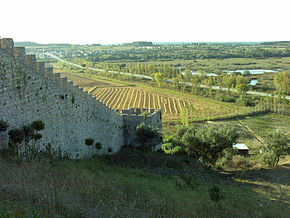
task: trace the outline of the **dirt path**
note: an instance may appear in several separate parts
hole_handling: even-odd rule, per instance
[[[257,134],[248,126],[241,122],[239,118],[236,118],[237,123],[247,132],[255,138],[259,143],[263,145],[264,143],[264,141],[262,137]]]

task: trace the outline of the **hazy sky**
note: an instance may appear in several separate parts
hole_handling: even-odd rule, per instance
[[[15,41],[33,41],[41,43],[79,43],[83,44],[90,43],[118,43],[136,41],[173,42],[224,41],[275,41],[290,40],[290,25],[289,0],[1,0],[0,5],[0,36],[14,38]]]

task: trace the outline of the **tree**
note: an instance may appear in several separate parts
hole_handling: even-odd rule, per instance
[[[205,85],[208,86],[209,94],[208,92],[209,96],[211,96],[212,88],[213,85],[215,85],[215,82],[213,77],[207,77],[204,82]]]
[[[236,87],[236,89],[239,95],[243,95],[242,96],[246,94],[247,92],[248,90],[249,92],[249,85],[245,84],[238,84]]]
[[[225,75],[225,74],[220,78],[219,83],[219,85],[228,89],[229,92],[230,88],[234,88],[236,85],[236,76],[232,74],[230,75]]]
[[[161,87],[162,85],[162,74],[160,73],[155,73],[154,77],[156,82],[157,82],[158,86]]]
[[[236,86],[241,84],[246,85],[248,84],[248,79],[247,79],[243,76],[242,75],[238,75],[237,77],[236,75]]]
[[[184,73],[184,78],[186,82],[189,82],[191,77],[191,70],[190,69],[186,69]]]
[[[289,94],[290,92],[290,72],[288,71],[283,71],[281,72],[276,74],[274,78],[274,83],[276,87],[282,95],[283,94]]]
[[[178,131],[179,136],[182,135],[181,140],[183,147],[185,153],[190,156],[197,158],[205,164],[205,165],[214,166],[219,157],[221,156],[224,150],[228,149],[232,149],[232,145],[237,141],[238,135],[232,128],[225,126],[218,128],[211,127],[203,128],[195,128],[192,126],[186,129],[183,128],[182,131]]]
[[[181,107],[180,118],[181,116],[181,121],[182,125],[187,126],[189,125],[188,120],[188,108],[184,107]]]
[[[267,141],[268,141],[266,151],[266,155],[265,153],[263,161],[271,167],[276,167],[278,164],[281,158],[285,157],[285,156],[290,154],[290,140],[285,134],[281,134],[283,133],[277,131],[269,135]]]
[[[172,80],[174,87],[174,89],[177,89],[178,91],[179,87],[179,81],[177,77],[173,77]]]
[[[203,79],[203,77],[198,75],[196,75],[191,78],[192,89],[192,93],[195,95],[197,95],[197,91],[199,86]]]

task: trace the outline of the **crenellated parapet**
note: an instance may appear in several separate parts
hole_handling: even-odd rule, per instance
[[[13,63],[17,66],[27,70],[27,72],[35,73],[47,77],[45,78],[52,82],[57,86],[59,86],[73,95],[77,95],[82,97],[86,99],[91,102],[95,103],[101,107],[109,107],[102,102],[101,102],[91,95],[83,90],[84,89],[80,87],[67,80],[67,78],[61,78],[61,75],[58,73],[53,73],[53,67],[45,67],[45,63],[37,62],[36,56],[32,54],[26,55],[25,47],[14,47],[14,43],[13,39],[9,38],[0,38],[0,60],[5,60],[6,62]],[[13,66],[8,66],[11,67]]]
[[[4,38],[0,39],[0,59],[3,60],[8,61],[15,64],[16,66],[25,68],[29,70],[43,74],[45,73],[45,67],[44,63],[38,63],[36,60],[36,56],[31,54],[27,55],[26,56],[25,47],[14,47],[14,43],[13,39],[9,38]]]
[[[156,118],[161,120],[162,119],[161,114],[161,109],[157,109],[149,108],[151,109],[145,108],[131,108],[127,109],[117,109],[116,112],[120,114],[120,115],[124,117],[124,119],[131,120],[136,120],[141,122],[143,121],[149,123],[150,123],[152,119],[156,119]]]
[[[4,39],[0,39],[1,40],[0,47],[1,49],[5,51],[7,55],[11,57],[14,56],[14,44],[13,39],[9,38],[2,38]]]
[[[124,123],[124,139],[125,145],[130,146],[140,146],[140,145],[137,140],[136,128],[139,124],[144,123],[147,125],[162,129],[162,116],[161,109],[157,109],[137,108],[131,108],[127,109],[117,110],[118,113],[123,117]]]

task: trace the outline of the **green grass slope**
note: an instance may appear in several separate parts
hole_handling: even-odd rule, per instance
[[[205,169],[193,160],[186,160],[180,156],[170,156],[159,153],[143,152],[136,150],[123,149],[118,155],[110,157],[99,157],[89,160],[73,161],[65,160],[52,163],[28,163],[16,164],[0,159],[0,217],[288,217],[290,213],[290,193],[289,184],[268,180],[266,175],[271,175],[271,171],[257,171],[226,173]],[[214,186],[220,187],[222,198],[218,203],[210,199],[208,190]],[[290,168],[284,168],[279,175],[289,182]]]

